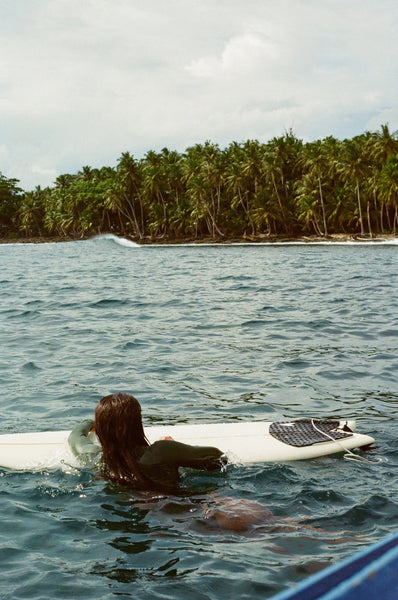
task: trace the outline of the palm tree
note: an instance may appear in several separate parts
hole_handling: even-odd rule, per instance
[[[390,207],[393,211],[393,221],[392,228],[395,236],[398,224],[398,155],[390,157],[385,164],[380,174],[379,183],[379,188],[380,194],[387,207],[387,215]]]
[[[63,189],[57,187],[48,191],[45,198],[45,212],[43,220],[43,225],[48,234],[55,234],[62,237],[67,236],[67,230],[71,224],[72,220],[71,216],[67,214],[64,206],[68,191],[69,188]]]
[[[313,188],[313,180],[316,180],[321,208],[323,227],[323,235],[328,236],[328,231],[325,206],[323,185],[322,181],[325,177],[327,169],[324,147],[321,141],[314,142],[306,144],[300,156],[300,161],[306,173],[310,175],[304,184],[307,189],[309,185]]]
[[[164,155],[152,151],[148,151],[146,155],[143,164],[143,190],[146,201],[150,208],[150,226],[155,235],[160,235],[164,237],[168,235],[169,221],[167,190],[167,179],[164,167]]]
[[[18,209],[17,216],[19,224],[19,228],[29,236],[33,236],[38,235],[40,238],[42,234],[42,229],[45,211],[45,197],[48,191],[42,190],[40,186],[37,186],[34,191],[26,192],[21,200]]]
[[[276,224],[280,216],[279,207],[273,195],[268,189],[263,188],[261,192],[257,195],[256,200],[251,209],[251,213],[254,224],[259,232],[263,233],[266,227],[266,235],[269,236],[273,233],[277,233],[277,228]]]
[[[398,145],[397,132],[390,133],[388,124],[381,125],[381,130],[371,134],[371,146],[370,150],[371,158],[381,165],[387,161],[389,157],[398,153]]]
[[[65,190],[69,188],[76,179],[77,177],[76,175],[66,174],[61,174],[56,178],[55,183],[55,188],[61,189]]]
[[[378,190],[380,182],[380,174],[383,167],[390,157],[398,153],[398,145],[397,132],[391,133],[388,124],[384,124],[379,131],[369,134],[367,141],[367,149],[372,165],[372,173],[369,179],[369,189],[373,199],[374,209],[378,217],[378,222],[380,231],[384,231],[384,215],[386,207],[385,202],[383,198],[383,194],[380,195]],[[387,211],[387,218],[389,216]]]
[[[19,180],[5,177],[0,171],[0,226],[4,229],[11,228],[9,229],[14,229],[17,224],[15,221],[16,219],[16,215],[19,203],[22,197],[22,189],[18,187]]]
[[[237,210],[240,205],[250,225],[252,236],[256,233],[255,225],[251,213],[251,206],[250,195],[248,187],[247,174],[245,174],[243,167],[245,155],[243,149],[236,143],[230,145],[227,153],[225,182],[227,191],[231,196],[230,205],[232,209]]]
[[[364,141],[360,136],[358,136],[351,140],[345,140],[343,148],[344,153],[341,161],[339,165],[339,170],[344,182],[349,183],[354,183],[357,200],[359,222],[361,230],[361,235],[365,235],[364,223],[360,189],[360,184],[362,180],[364,180],[369,173],[370,167],[369,161],[368,161],[363,149]]]
[[[319,211],[319,177],[313,170],[303,175],[301,180],[296,183],[296,203],[298,211],[298,220],[304,222],[308,228],[311,224],[317,236],[327,235],[322,232],[319,223],[320,218]]]
[[[265,181],[271,185],[278,203],[283,227],[286,233],[288,233],[289,229],[286,212],[280,191],[279,192],[278,179],[283,186],[283,173],[278,154],[273,148],[267,147],[264,153],[263,161],[263,165]]]
[[[129,152],[124,152],[118,160],[115,178],[110,177],[106,202],[106,206],[113,212],[117,213],[123,234],[126,232],[125,225],[121,217],[124,216],[128,223],[132,222],[135,230],[135,235],[141,239],[145,236],[145,221],[144,206],[142,194],[143,173],[142,166]]]
[[[168,233],[174,236],[180,234],[188,226],[188,219],[187,200],[185,192],[183,165],[182,155],[175,151],[171,151],[164,147],[160,154],[160,161],[162,174],[163,188],[163,195],[167,210]]]
[[[290,232],[294,226],[294,206],[292,194],[294,190],[296,181],[301,177],[301,171],[298,166],[298,158],[302,151],[303,143],[290,130],[280,137],[272,139],[265,147],[266,163],[268,163],[269,174],[268,179],[273,188],[278,201],[283,219],[284,228],[286,232]]]
[[[184,165],[183,169],[187,195],[193,208],[192,214],[196,224],[195,229],[197,235],[201,221],[205,221],[207,226],[208,232],[212,237],[220,236],[224,236],[217,221],[217,219],[221,205],[221,192],[223,184],[223,170],[220,166],[219,157],[220,152],[218,146],[207,142],[204,145],[198,144],[194,147],[188,148],[184,156]],[[202,209],[199,208],[198,202],[202,205]]]

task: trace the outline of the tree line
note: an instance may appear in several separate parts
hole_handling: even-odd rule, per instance
[[[122,153],[115,167],[92,168],[86,165],[76,174],[61,174],[51,187],[25,192],[18,187],[19,181],[0,176],[0,234],[9,236],[78,238],[100,233],[111,232],[138,240],[182,239],[207,237],[225,239],[241,237],[315,235],[325,237],[333,233],[342,233],[374,236],[381,233],[396,233],[398,228],[398,133],[391,133],[387,124],[378,131],[365,133],[351,139],[339,140],[331,136],[324,139],[305,143],[290,131],[265,143],[253,140],[242,143],[234,142],[224,149],[210,142],[193,146],[182,153],[165,148],[159,152],[150,151],[140,160],[128,152]]]

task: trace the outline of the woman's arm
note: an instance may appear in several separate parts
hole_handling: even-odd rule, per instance
[[[94,423],[92,420],[85,420],[74,428],[70,434],[68,440],[69,445],[74,455],[80,458],[92,458],[96,456],[101,452],[101,448],[87,437],[89,432],[92,430]]]

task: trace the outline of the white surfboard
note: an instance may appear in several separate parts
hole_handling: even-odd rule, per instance
[[[305,428],[297,426],[304,421],[295,421],[278,423],[268,422],[236,422],[232,423],[155,426],[145,428],[146,437],[152,443],[162,437],[169,436],[178,441],[195,445],[215,446],[225,453],[231,462],[246,464],[260,462],[282,462],[309,459],[363,447],[374,443],[374,439],[367,435],[354,433],[356,422],[351,420],[334,421],[325,434],[320,429],[325,421],[307,420]],[[79,466],[79,460],[72,454],[68,442],[70,431],[48,431],[40,432],[0,435],[0,468],[32,471]],[[333,440],[340,435],[340,439]],[[281,435],[282,439],[275,437]]]

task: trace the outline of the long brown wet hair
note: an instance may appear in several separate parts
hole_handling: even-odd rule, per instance
[[[114,482],[120,484],[141,489],[151,487],[149,482],[140,471],[137,461],[141,449],[150,445],[144,433],[142,421],[140,404],[132,395],[125,393],[117,393],[102,398],[97,405],[95,412],[95,431],[101,444],[104,464],[103,475]]]

